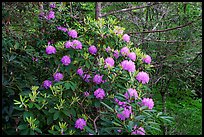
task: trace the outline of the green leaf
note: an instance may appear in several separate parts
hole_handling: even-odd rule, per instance
[[[145,116],[143,115],[138,115],[140,116],[136,116],[135,119],[139,121],[139,120],[144,119],[145,119]]]
[[[76,116],[76,112],[72,107],[70,110],[71,114],[75,117]]]
[[[19,125],[18,128],[20,130],[26,129],[28,126],[27,124],[21,124],[23,125]]]
[[[98,101],[94,102],[94,106],[98,108],[99,106],[100,108],[100,103],[101,102]]]
[[[35,128],[35,129],[37,132],[42,134],[42,132],[39,128]]]
[[[103,102],[101,100],[101,104],[102,104],[106,107],[112,112],[114,112],[114,110],[109,106]]]
[[[70,89],[71,86],[69,82],[66,82],[68,83],[64,83],[66,84],[64,85],[66,89]]]
[[[90,65],[88,61],[86,61],[85,64],[86,67],[89,68],[90,68]]]
[[[94,130],[91,129],[87,126],[85,126],[84,129],[90,133],[93,134],[95,134]]]
[[[38,104],[34,103],[35,106],[39,111],[40,107]]]
[[[67,116],[70,117],[71,116],[69,112],[64,110],[61,111]]]
[[[54,114],[53,119],[56,120],[59,118],[59,111],[56,111]]]
[[[30,131],[30,135],[35,135],[35,133],[31,128]]]
[[[30,129],[28,128],[26,129],[21,131],[20,134],[21,135],[28,135],[28,133]]]
[[[50,115],[47,119],[47,125],[50,125],[53,121],[53,117],[51,116]]]
[[[31,108],[33,107],[33,103],[29,103],[28,105],[30,109]]]
[[[29,112],[25,111],[23,114],[23,118],[25,122],[26,121],[26,117],[32,117],[33,119],[33,114]]]
[[[54,113],[56,110],[53,108],[52,107],[49,111],[49,113]]]

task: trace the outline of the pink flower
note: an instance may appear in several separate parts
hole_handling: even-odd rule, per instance
[[[67,32],[67,28],[59,26],[58,25],[57,29],[63,31],[63,32]]]
[[[132,52],[128,54],[128,56],[131,60],[135,61],[136,59],[136,54],[133,52]]]
[[[125,42],[130,42],[130,36],[126,34],[124,34],[123,37],[122,37]]]
[[[89,96],[89,92],[85,91],[87,92],[84,92],[84,96],[87,97]]]
[[[120,54],[121,52],[122,56],[125,56],[129,54],[129,52],[130,52],[128,47],[123,47],[120,51]]]
[[[122,112],[117,114],[117,117],[121,119],[122,120],[124,120],[130,117],[131,112],[132,114],[132,109],[130,105],[127,109],[125,106],[125,109],[124,107]],[[121,106],[120,109],[122,109],[122,108]]]
[[[85,125],[86,127],[86,121],[82,118],[80,118],[76,120],[75,124],[75,128],[77,128],[81,130],[85,129],[84,128]]]
[[[101,88],[97,88],[99,89],[95,90],[94,95],[97,99],[103,99],[105,96],[105,91]]]
[[[82,49],[82,43],[81,42],[77,40],[73,40],[72,43],[73,44],[72,47],[74,49]]]
[[[93,54],[93,55],[97,53],[97,48],[93,45],[91,45],[88,50],[89,52],[89,53]]]
[[[114,50],[114,54],[113,54],[116,59],[119,57],[119,53],[118,50]]]
[[[83,75],[83,71],[82,68],[78,68],[77,73],[78,74],[81,76]]]
[[[133,96],[136,100],[138,97],[138,95],[136,90],[131,88],[129,88],[127,92],[126,92],[124,96],[127,98],[125,99],[131,99]]]
[[[77,38],[77,31],[75,30],[70,30],[68,33],[69,36],[73,38]]]
[[[50,10],[47,16],[47,18],[48,20],[56,18],[55,17],[55,12],[51,10],[51,12]]]
[[[62,57],[61,61],[63,65],[68,66],[71,62],[71,60],[69,56],[66,55]]]
[[[55,47],[51,46],[47,46],[46,49],[46,53],[49,54],[55,54],[56,52],[56,51]]]
[[[137,128],[137,126],[134,126],[134,130],[133,128],[134,131],[130,134],[135,135],[145,135],[145,131],[144,128],[141,127]]]
[[[46,88],[44,89],[48,89],[52,84],[52,81],[48,80],[46,80],[43,82],[43,86]]]
[[[65,48],[71,48],[73,45],[74,44],[70,41],[67,41],[65,44]]]
[[[97,74],[96,74],[93,79],[93,82],[97,84],[100,84],[102,81],[103,76],[101,76]]]
[[[145,84],[149,82],[149,75],[145,72],[141,71],[143,72],[139,72],[136,77],[136,79],[140,82],[142,82],[142,84]]]
[[[58,82],[64,78],[63,74],[61,73],[55,73],[54,76],[55,81]]]
[[[88,84],[90,81],[91,76],[89,74],[85,74],[83,77],[83,78]]]
[[[56,7],[55,3],[51,3],[50,6],[50,8],[55,8]]]
[[[154,105],[154,103],[152,99],[148,98],[143,98],[142,103],[143,106],[146,106],[150,109],[152,109]]]
[[[151,63],[151,57],[148,55],[147,54],[145,58],[143,58],[143,62],[149,64]]]
[[[135,66],[134,62],[133,62],[130,60],[131,61],[125,60],[121,62],[121,67],[122,65],[123,70],[126,70],[130,72],[134,72],[135,70]]]
[[[109,46],[106,48],[106,52],[112,51],[111,50],[111,48]]]
[[[113,58],[109,57],[105,59],[105,67],[104,68],[110,67],[114,67],[114,62]]]

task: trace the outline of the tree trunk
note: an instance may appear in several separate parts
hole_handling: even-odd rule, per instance
[[[96,2],[95,5],[95,19],[98,20],[101,16],[101,3],[103,2]]]

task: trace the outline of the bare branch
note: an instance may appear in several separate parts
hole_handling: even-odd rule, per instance
[[[192,21],[190,22],[189,22],[183,25],[172,28],[161,30],[145,31],[141,32],[131,32],[127,34],[132,34],[145,33],[151,33],[160,32],[164,32],[173,30],[182,28],[190,25],[195,22],[197,21]],[[198,18],[201,19],[203,18]]]
[[[98,133],[96,123],[95,123],[97,119],[98,119],[100,115],[98,115],[94,120],[94,124],[95,132]]]
[[[150,5],[140,6],[138,6],[130,8],[123,9],[115,11],[112,11],[108,13],[102,14],[101,17],[104,17],[109,15],[114,14],[121,12],[124,12],[132,10],[140,9],[152,6],[160,3],[154,3]]]
[[[171,43],[184,43],[191,42],[189,43],[196,42],[202,42],[200,41],[193,40],[191,41],[183,41],[169,40],[155,40],[149,39],[145,39],[143,40],[150,41],[158,42]]]

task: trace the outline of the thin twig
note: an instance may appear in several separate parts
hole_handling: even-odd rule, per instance
[[[95,132],[98,133],[96,123],[95,123],[98,118],[99,118],[100,114],[94,119],[93,123],[94,121],[94,124]]]
[[[132,10],[140,9],[152,6],[160,3],[154,3],[150,5],[140,6],[138,6],[130,8],[118,10],[116,11],[112,11],[108,13],[102,14],[101,17],[104,17],[109,15],[114,14],[121,12],[124,12]]]
[[[145,33],[150,33],[163,32],[169,31],[182,28],[188,26],[197,21],[196,19],[196,21],[192,21],[187,23],[183,25],[172,28],[170,28],[162,30],[156,30],[150,31],[136,32],[131,32],[127,34],[132,34]],[[198,18],[201,19],[203,18]]]

